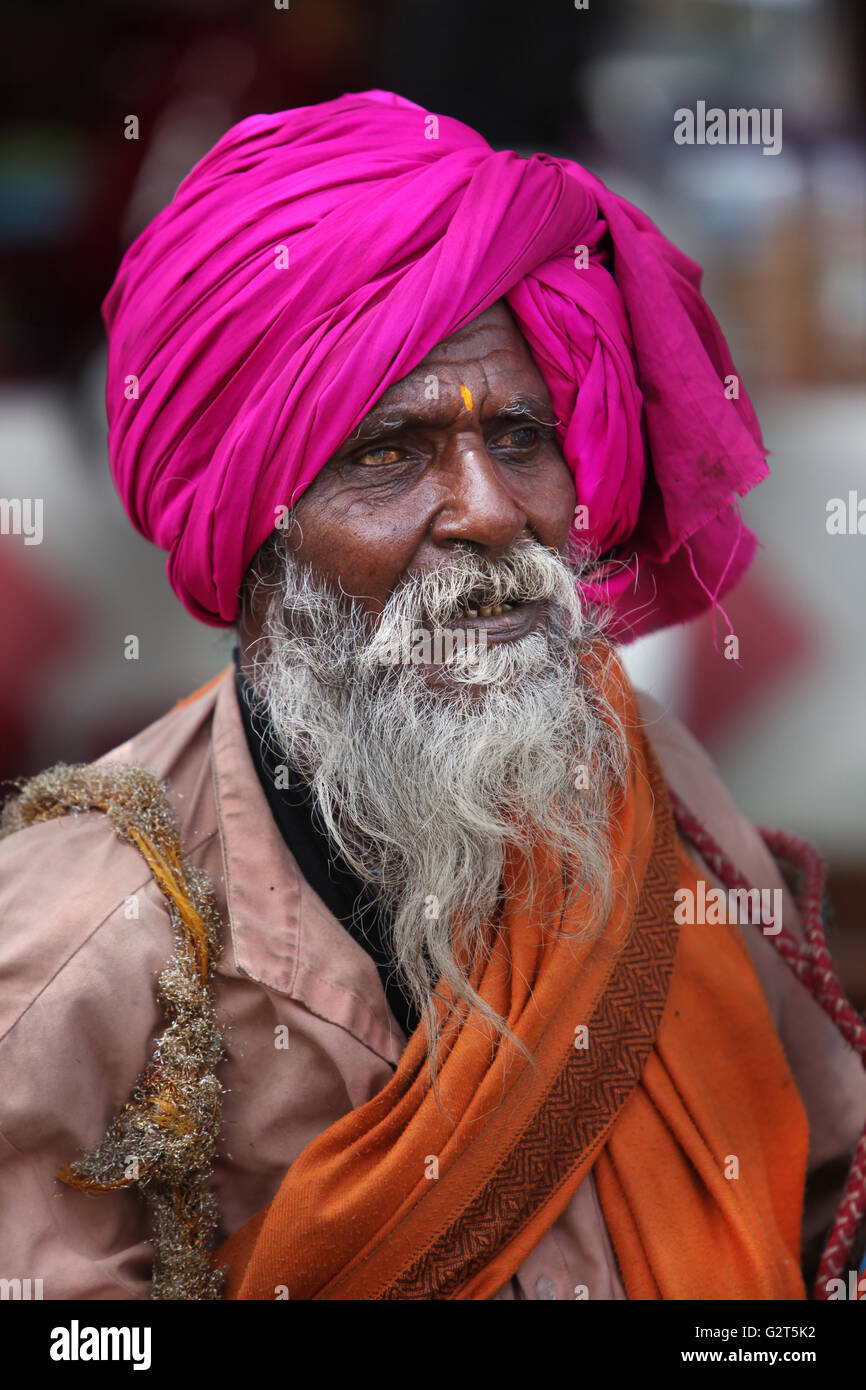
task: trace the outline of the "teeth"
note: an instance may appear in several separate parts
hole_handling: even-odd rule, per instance
[[[481,605],[477,608],[466,606],[460,610],[460,616],[473,618],[478,616],[485,617],[498,616],[507,611],[512,611],[516,605],[504,602],[502,604],[494,605]]]

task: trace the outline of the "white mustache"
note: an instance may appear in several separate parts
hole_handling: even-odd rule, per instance
[[[534,539],[517,540],[502,556],[495,559],[472,551],[456,551],[448,563],[429,571],[410,576],[392,595],[383,612],[382,621],[386,623],[392,619],[435,627],[445,626],[469,606],[479,608],[550,600],[560,591],[562,583],[561,559]]]
[[[378,619],[377,638],[385,639],[413,627],[443,628],[455,622],[468,608],[498,607],[504,603],[545,603],[553,600],[576,620],[581,607],[575,586],[589,563],[572,556],[567,557],[567,566],[555,551],[531,539],[523,539],[495,559],[465,549],[437,569],[411,575],[394,590]]]
[[[477,608],[533,602],[557,605],[559,625],[575,639],[581,632],[586,621],[576,586],[577,575],[573,560],[566,564],[561,556],[532,539],[518,541],[497,559],[467,551],[457,552],[447,565],[409,577],[390,597],[358,658],[359,669],[368,673],[391,663],[384,659],[415,631],[438,631],[459,625],[467,607]],[[474,649],[467,653],[460,650],[442,662],[457,685],[489,685],[502,679],[510,668],[511,656],[500,647],[480,653]],[[531,643],[539,662],[545,661],[547,645],[541,632],[522,639],[528,657]]]

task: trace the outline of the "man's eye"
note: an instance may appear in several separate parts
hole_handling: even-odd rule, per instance
[[[496,440],[497,445],[506,449],[524,449],[538,444],[548,433],[540,427],[536,426],[522,426],[514,429]]]
[[[355,461],[361,465],[370,466],[381,466],[396,463],[401,456],[401,451],[393,447],[387,446],[377,446],[355,455]]]

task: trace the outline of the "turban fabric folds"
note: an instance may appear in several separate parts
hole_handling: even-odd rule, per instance
[[[247,118],[229,130],[182,182],[174,198],[130,246],[103,306],[109,342],[107,401],[111,469],[128,514],[139,531],[169,553],[169,581],[190,613],[211,625],[230,625],[237,617],[239,585],[256,550],[388,387],[410,373],[432,349],[502,298],[508,302],[550,392],[560,446],[575,480],[580,540],[615,558],[592,577],[588,594],[613,607],[620,641],[692,617],[737,581],[752,558],[756,540],[742,524],[734,500],[768,474],[758,422],[744,390],[730,400],[724,382],[735,370],[719,327],[700,295],[700,268],[662,236],[649,219],[572,160],[494,150],[472,129],[388,92],[371,91],[289,111]]]

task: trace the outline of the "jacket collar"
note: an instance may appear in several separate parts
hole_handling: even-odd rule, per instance
[[[236,970],[275,992],[298,1000],[314,1014],[341,1027],[389,1063],[396,1065],[407,1041],[388,1004],[375,962],[333,915],[303,877],[272,816],[250,756],[237,700],[233,671],[230,667],[217,685],[212,728],[211,767],[217,820],[221,842],[228,925]]]

